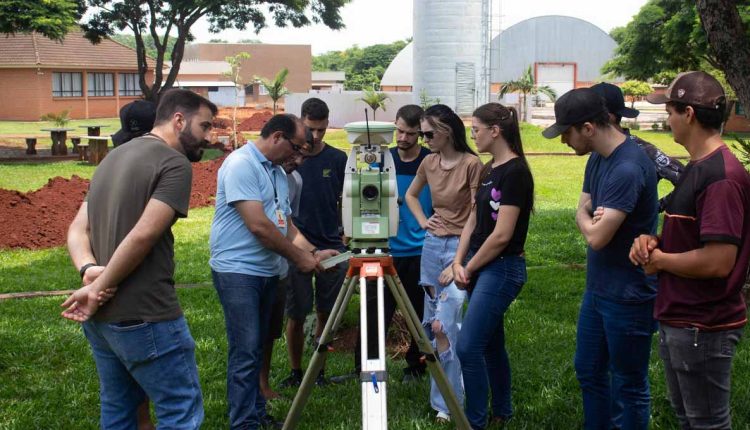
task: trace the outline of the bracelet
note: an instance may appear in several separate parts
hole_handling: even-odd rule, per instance
[[[79,270],[79,273],[82,279],[85,275],[85,273],[89,268],[98,265],[95,263],[86,263],[88,264],[84,264]]]

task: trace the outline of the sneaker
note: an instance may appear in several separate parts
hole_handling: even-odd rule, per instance
[[[321,387],[329,385],[330,383],[328,379],[325,376],[324,370],[321,370],[317,377],[315,381],[316,386]]]
[[[437,424],[450,424],[451,420],[451,419],[450,415],[444,412],[438,412],[436,416],[435,420]]]
[[[303,373],[301,369],[292,369],[289,376],[280,382],[279,386],[282,388],[288,388],[299,387],[302,381],[303,377]]]
[[[276,420],[276,418],[269,414],[267,414],[261,418],[260,427],[261,429],[265,430],[282,429],[285,422]]]

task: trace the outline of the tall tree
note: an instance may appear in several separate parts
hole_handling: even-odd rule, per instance
[[[81,25],[89,39],[96,44],[103,38],[126,29],[135,36],[141,89],[146,99],[157,100],[161,92],[172,87],[182,62],[186,42],[192,39],[191,28],[199,19],[206,17],[210,24],[210,31],[217,33],[228,28],[244,29],[251,24],[257,32],[266,26],[266,17],[263,12],[264,7],[271,16],[275,25],[281,27],[289,25],[300,27],[320,22],[332,29],[339,29],[344,26],[339,12],[341,7],[352,0],[142,0],[85,0],[94,13],[88,14]],[[156,51],[154,70],[155,77],[152,85],[146,82],[145,76],[147,71],[146,50],[143,35],[150,34],[154,40]],[[171,51],[172,66],[165,77],[163,70],[165,55],[171,38],[176,39]]]
[[[42,1],[22,0],[1,0],[0,5],[0,33],[13,34],[17,32],[26,33],[35,31],[53,40],[62,41],[68,30],[76,25],[86,9],[83,0],[46,0]]]
[[[742,2],[735,0],[697,0],[696,5],[717,65],[723,70],[727,80],[734,90],[736,95],[746,109],[750,108],[750,82],[747,78],[747,74],[750,69],[750,37],[748,33],[747,19],[744,24],[737,4]],[[747,5],[745,5],[745,18],[747,18]]]
[[[631,104],[631,108],[634,108],[634,105],[637,98],[645,96],[649,94],[653,91],[652,87],[646,82],[634,80],[624,82],[621,86],[621,89],[625,97],[630,97]]]
[[[409,42],[401,40],[388,44],[379,44],[362,48],[356,45],[343,51],[330,51],[313,58],[313,71],[342,71],[346,72],[345,90],[364,90],[368,88],[378,88],[385,71],[396,56]]]
[[[135,50],[137,45],[135,36],[132,34],[122,33],[118,33],[110,36],[110,39],[127,46]],[[157,54],[157,51],[154,38],[149,34],[143,36],[143,41],[146,51],[146,55],[151,58],[156,58]],[[168,41],[165,51],[165,61],[171,61],[171,53],[176,39],[172,37]],[[159,35],[160,39],[163,35]]]
[[[612,30],[611,35],[618,44],[614,58],[604,66],[603,72],[624,77],[628,79],[647,80],[666,84],[677,72],[691,70],[703,70],[710,73],[723,82],[727,82],[729,86],[724,88],[730,93],[734,91],[743,104],[749,105],[747,90],[750,85],[743,76],[750,62],[747,48],[750,38],[750,0],[707,0],[703,1],[683,0],[649,0],[626,26]],[[731,71],[733,78],[723,75]]]
[[[273,113],[276,114],[278,100],[291,92],[284,86],[289,72],[287,68],[282,68],[276,75],[273,80],[262,77],[258,77],[254,78],[267,90],[269,96],[273,102]]]

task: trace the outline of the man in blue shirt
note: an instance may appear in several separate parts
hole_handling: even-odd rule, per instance
[[[286,175],[280,164],[295,153],[305,150],[305,128],[301,121],[292,115],[275,115],[265,124],[257,141],[248,143],[227,157],[218,172],[216,209],[210,235],[211,266],[213,281],[224,311],[229,350],[227,377],[230,429],[255,429],[270,419],[265,412],[265,399],[259,393],[259,375],[262,359],[263,341],[266,337],[282,257],[292,261],[301,272],[313,272],[320,261],[338,253],[330,250],[319,251],[300,234],[290,218],[291,213]]]
[[[347,154],[327,144],[323,141],[328,125],[329,110],[325,102],[316,98],[311,98],[303,102],[301,116],[304,124],[313,135],[313,147],[304,164],[298,168],[303,184],[300,196],[299,215],[294,217],[294,223],[302,234],[317,248],[328,249],[345,250],[341,217],[341,197],[343,188]],[[284,387],[294,387],[300,385],[303,375],[301,364],[304,342],[303,326],[306,317],[312,310],[314,293],[317,321],[315,332],[316,341],[320,338],[346,274],[348,262],[344,262],[327,271],[315,274],[313,287],[313,274],[302,271],[291,260],[287,293],[286,313],[288,318],[286,332],[288,352],[291,370],[290,376],[280,383]],[[325,385],[326,381],[323,368],[315,382],[319,385]]]
[[[573,148],[577,155],[591,154],[586,167],[583,187],[576,215],[576,223],[588,245],[586,286],[578,321],[575,369],[582,391],[585,429],[647,429],[650,411],[650,397],[648,381],[648,366],[652,335],[655,330],[653,308],[656,291],[655,278],[646,275],[642,268],[630,264],[628,254],[635,237],[655,231],[658,211],[657,178],[653,163],[639,146],[611,124],[604,100],[594,91],[586,88],[573,90],[563,95],[555,104],[556,122],[542,133],[548,139],[562,135],[562,142]]]

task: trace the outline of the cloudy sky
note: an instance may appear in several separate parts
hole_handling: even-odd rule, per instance
[[[322,25],[305,27],[300,29],[267,27],[257,35],[251,29],[244,32],[235,30],[225,31],[219,34],[208,33],[208,24],[203,20],[192,28],[198,42],[206,42],[213,38],[219,38],[234,42],[240,39],[259,39],[265,43],[298,44],[312,44],[313,55],[332,50],[343,50],[355,44],[366,46],[379,43],[387,43],[407,38],[412,36],[413,2],[409,0],[354,0],[341,11],[346,28],[335,32]],[[588,21],[608,32],[613,28],[627,24],[647,0],[570,0],[566,1],[554,0],[525,0],[521,1],[493,0],[493,30],[504,29],[525,19],[545,15],[564,15],[580,18]]]

